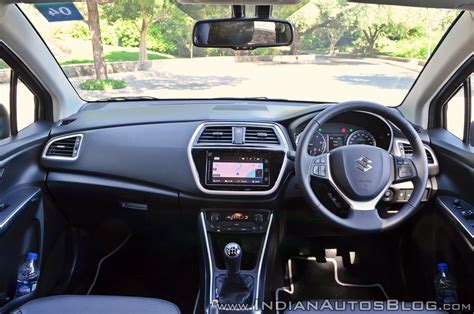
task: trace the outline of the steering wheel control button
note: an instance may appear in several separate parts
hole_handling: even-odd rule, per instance
[[[386,202],[390,202],[392,199],[394,194],[392,190],[390,189],[388,189],[384,194],[382,200]]]
[[[314,176],[321,178],[327,178],[327,161],[328,155],[324,154],[319,156],[314,157],[313,162],[311,174]]]
[[[415,167],[413,163],[410,159],[399,157],[395,157],[396,177],[396,182],[407,181],[415,177],[416,175],[416,171]]]
[[[317,176],[321,175],[320,174],[319,168],[320,169],[318,165],[315,165],[313,168],[313,175]]]
[[[403,165],[399,167],[398,172],[399,177],[403,179],[406,178],[412,177],[414,174],[412,168],[408,165]]]
[[[321,178],[322,177],[326,177],[326,167],[327,166],[324,165],[320,166],[319,170]]]
[[[397,193],[397,200],[399,201],[403,201],[405,200],[406,192],[405,190],[399,190]]]

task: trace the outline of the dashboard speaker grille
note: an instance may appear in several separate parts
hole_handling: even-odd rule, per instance
[[[82,139],[81,136],[73,136],[64,138],[53,141],[50,143],[46,152],[46,157],[56,157],[69,158],[73,158],[77,157]]]
[[[205,128],[198,139],[198,143],[208,143],[217,144],[221,143],[226,144],[232,144],[232,126],[210,126]]]
[[[276,144],[276,145],[280,144],[279,140],[276,134],[274,129],[270,127],[246,127],[245,136],[245,143],[250,144]]]

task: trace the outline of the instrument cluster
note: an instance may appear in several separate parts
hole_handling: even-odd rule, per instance
[[[328,152],[339,147],[347,145],[368,145],[377,146],[389,150],[391,145],[392,137],[392,131],[390,125],[386,121],[379,117],[368,113],[356,112],[351,112],[339,116],[323,125],[315,131],[310,140],[308,147],[308,153],[313,156]],[[298,126],[294,132],[294,141],[297,146],[299,142],[307,124],[303,123],[302,125]]]

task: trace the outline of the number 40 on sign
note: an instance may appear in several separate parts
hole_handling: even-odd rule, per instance
[[[49,3],[35,4],[36,9],[50,22],[68,21],[77,20],[83,20],[84,18],[73,3],[62,2],[64,3]]]

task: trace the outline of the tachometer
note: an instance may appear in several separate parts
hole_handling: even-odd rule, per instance
[[[326,148],[326,140],[325,138],[320,132],[316,131],[311,138],[309,143],[308,146],[308,153],[313,156],[316,156],[321,154],[325,152]]]
[[[349,135],[347,139],[347,145],[357,145],[355,144],[364,145],[369,145],[376,146],[376,141],[374,136],[369,132],[365,130],[358,130]]]

